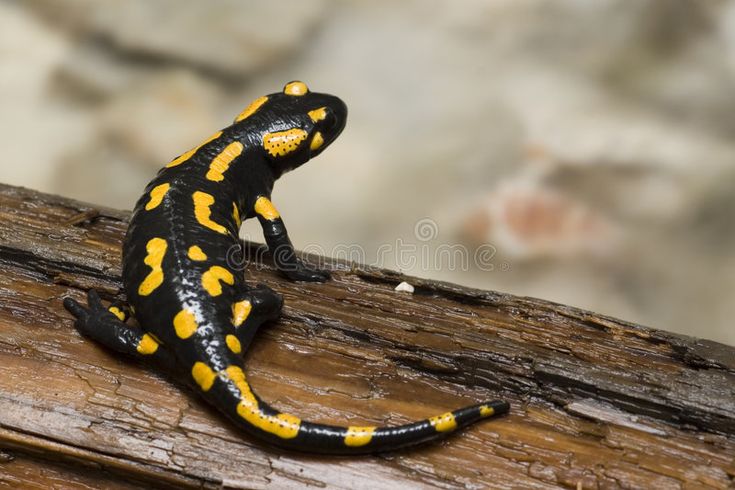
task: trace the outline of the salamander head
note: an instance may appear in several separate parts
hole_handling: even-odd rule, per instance
[[[243,130],[243,137],[248,139],[251,144],[262,148],[262,153],[266,158],[277,177],[299,166],[320,153],[339,136],[345,126],[347,114],[347,107],[339,98],[327,94],[311,92],[303,82],[293,81],[285,85],[283,91],[258,98],[235,119],[235,126]]]

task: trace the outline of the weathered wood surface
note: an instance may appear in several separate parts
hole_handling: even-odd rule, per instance
[[[81,299],[86,288],[95,287],[111,298],[120,293],[120,245],[128,214],[12,187],[0,187],[0,487],[132,488],[153,486],[259,488],[558,488],[732,488],[735,483],[735,348],[649,329],[562,305],[429,281],[408,279],[418,288],[415,295],[393,292],[402,275],[337,263],[333,281],[326,284],[294,284],[280,279],[269,266],[250,264],[248,276],[284,293],[287,306],[282,320],[263,330],[246,359],[251,381],[262,396],[278,407],[306,418],[330,423],[371,424],[402,423],[496,396],[511,400],[511,415],[475,426],[438,444],[382,456],[351,458],[305,456],[271,449],[232,428],[224,419],[181,388],[136,362],[123,360],[78,335],[60,302],[66,294]]]

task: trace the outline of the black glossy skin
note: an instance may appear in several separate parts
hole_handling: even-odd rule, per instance
[[[151,360],[185,380],[209,402],[249,433],[278,446],[315,453],[352,454],[385,451],[440,438],[456,429],[490,416],[508,412],[508,403],[501,401],[492,401],[444,414],[455,422],[442,424],[435,418],[395,427],[371,428],[372,436],[347,445],[348,428],[324,425],[298,420],[298,432],[284,435],[280,428],[264,427],[238,414],[237,408],[251,390],[245,381],[239,384],[226,374],[228,368],[243,366],[242,353],[233,351],[224,339],[229,335],[236,336],[244,353],[261,323],[278,318],[283,298],[266,286],[249,286],[240,273],[228,264],[228,254],[242,264],[238,232],[239,224],[233,214],[233,202],[243,219],[258,217],[278,268],[290,279],[300,281],[323,281],[329,278],[328,272],[308,268],[297,259],[281,218],[256,213],[255,202],[261,196],[269,199],[275,180],[285,172],[301,165],[323,150],[340,134],[346,122],[347,108],[341,100],[330,95],[308,92],[298,95],[283,92],[271,94],[253,114],[223,130],[221,136],[202,146],[181,164],[161,170],[136,205],[123,248],[123,280],[129,302],[140,327],[125,324],[128,309],[119,303],[105,309],[94,291],[90,291],[88,309],[68,297],[64,305],[77,319],[75,324],[80,332],[119,352]],[[295,128],[302,130],[308,135],[294,151],[284,156],[273,157],[263,148],[264,135]],[[163,239],[167,245],[161,264],[162,282],[149,293],[141,295],[138,289],[154,269],[146,263],[147,245],[151,239]],[[231,162],[219,182],[206,177],[212,161],[225,147],[234,142],[243,143],[242,153]],[[195,215],[193,194],[198,191],[213,195],[210,220],[225,227],[224,233],[205,227]],[[204,285],[203,276],[214,265],[232,271],[232,285],[220,280],[221,293],[213,296]],[[196,331],[184,339],[174,329],[174,317],[184,309],[195,313]],[[248,300],[253,307],[244,323],[237,327],[233,325],[233,302]],[[204,363],[215,375],[210,386],[203,386],[192,377],[194,363]],[[150,192],[162,183],[170,186],[158,205],[146,210],[152,200]],[[256,412],[266,418],[280,413],[252,395],[257,401]],[[192,244],[199,246],[206,256],[206,260],[192,260],[187,253]],[[324,118],[315,122],[308,112],[324,107]],[[310,148],[318,130],[324,143],[316,150]]]

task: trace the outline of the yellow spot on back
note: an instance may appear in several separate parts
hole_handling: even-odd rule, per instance
[[[254,208],[255,212],[259,215],[265,219],[270,221],[279,218],[280,214],[272,203],[267,197],[261,196],[256,201]]]
[[[113,306],[108,308],[108,311],[114,315],[121,321],[125,322],[125,314],[122,310],[115,306]]]
[[[229,285],[234,285],[234,278],[231,272],[223,267],[217,265],[210,267],[207,271],[202,274],[202,285],[207,292],[212,296],[219,296],[222,292],[222,287],[220,281],[224,282]]]
[[[493,408],[486,405],[482,405],[480,408],[480,416],[483,417],[489,417],[493,415],[495,413]]]
[[[223,134],[219,131],[203,142],[198,146],[184,153],[166,165],[166,168],[174,167],[179,165],[190,159],[200,148],[218,138]]]
[[[352,447],[364,446],[370,442],[376,429],[374,426],[351,426],[347,428],[347,433],[344,439],[345,445]]]
[[[235,122],[239,122],[245,119],[257,111],[261,106],[267,102],[268,98],[267,96],[263,96],[256,99],[245,109],[236,117]]]
[[[193,193],[194,208],[195,217],[200,224],[219,233],[226,234],[227,232],[225,227],[211,220],[211,211],[210,207],[215,201],[214,197],[206,192],[197,191]]]
[[[137,352],[144,355],[150,355],[156,352],[160,344],[149,334],[144,334],[136,348]]]
[[[255,427],[284,439],[290,439],[297,436],[300,428],[301,420],[297,417],[289,414],[281,413],[274,415],[267,415],[260,410],[258,402],[245,378],[245,376],[241,368],[237,366],[229,366],[225,371],[230,380],[232,381],[241,393],[241,399],[237,407],[237,412],[239,416]]]
[[[308,137],[308,132],[298,128],[294,128],[288,130],[264,134],[262,142],[264,148],[272,157],[282,157],[297,150],[302,142]]]
[[[316,150],[321,147],[324,143],[324,140],[321,133],[317,131],[314,135],[310,144],[310,148],[312,151]]]
[[[201,388],[205,392],[209,390],[212,386],[216,377],[215,373],[209,366],[202,362],[195,362],[192,368],[192,376],[195,381]]]
[[[232,306],[233,316],[232,322],[235,327],[239,327],[248,317],[252,308],[251,304],[248,300],[245,300],[234,303]]]
[[[285,85],[283,92],[288,95],[297,96],[301,96],[306,94],[309,90],[306,84],[300,81],[292,81]]]
[[[150,295],[163,281],[164,277],[161,266],[167,249],[167,242],[161,238],[153,238],[147,242],[146,247],[147,255],[143,262],[153,269],[141,283],[138,290],[138,294],[142,296]]]
[[[430,418],[429,421],[434,428],[438,432],[444,432],[451,431],[457,428],[456,420],[452,412],[446,412],[446,413],[436,416]]]
[[[235,221],[236,225],[239,229],[242,223],[240,216],[239,207],[238,209],[237,203],[233,202],[233,218]]]
[[[198,325],[194,314],[189,309],[183,309],[178,313],[177,313],[173,320],[174,329],[178,337],[182,339],[186,339],[192,336],[196,332]]]
[[[207,259],[207,256],[199,246],[195,245],[188,248],[188,256],[191,260],[198,261],[203,261]]]
[[[150,198],[149,202],[145,205],[145,210],[151,210],[157,207],[162,201],[165,195],[168,191],[170,187],[170,183],[165,183],[157,186],[152,189],[149,194]]]
[[[316,123],[317,122],[325,119],[326,117],[326,107],[322,107],[308,112],[308,114],[311,120]]]
[[[233,142],[224,148],[212,161],[210,165],[209,170],[206,175],[207,179],[212,181],[219,182],[224,179],[224,174],[228,169],[233,160],[239,156],[242,153],[243,147],[242,143],[238,142]]]
[[[229,348],[233,353],[238,354],[241,352],[241,344],[235,335],[227,335],[225,338],[226,343]]]

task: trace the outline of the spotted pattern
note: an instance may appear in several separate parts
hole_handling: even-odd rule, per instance
[[[453,412],[446,412],[446,413],[436,416],[430,418],[429,421],[434,428],[437,432],[446,432],[451,431],[457,428],[457,424]]]
[[[308,134],[305,130],[298,128],[293,128],[288,130],[269,133],[264,134],[262,141],[263,147],[272,157],[284,157],[298,149],[303,141],[307,138]]]
[[[143,336],[139,342],[136,349],[138,353],[145,355],[152,355],[158,350],[159,344],[151,335],[146,333]]]
[[[169,168],[177,166],[189,160],[200,148],[213,141],[217,139],[223,134],[219,131],[203,142],[198,146],[184,153],[175,159],[170,162],[165,168]]]
[[[233,315],[232,319],[232,323],[236,328],[243,324],[251,312],[252,307],[251,303],[247,300],[243,300],[235,303],[232,306],[232,311]]]
[[[323,136],[322,136],[321,132],[317,131],[314,135],[310,144],[310,149],[313,151],[318,149],[323,146],[324,142]]]
[[[230,366],[225,370],[228,378],[233,382],[240,392],[240,400],[237,406],[237,414],[252,425],[264,431],[275,435],[283,439],[291,439],[297,436],[301,425],[301,420],[297,417],[289,414],[281,413],[274,415],[267,415],[260,409],[258,401],[247,382],[244,374],[241,368],[237,366]]]
[[[215,372],[206,364],[198,361],[194,363],[191,373],[194,380],[200,387],[205,392],[211,388],[216,378]]]
[[[201,279],[203,288],[213,297],[219,296],[222,292],[222,288],[221,281],[229,285],[234,285],[234,276],[230,271],[220,266],[216,265],[211,267],[205,272],[202,275],[202,279]]]
[[[192,194],[194,205],[194,210],[195,216],[199,224],[219,233],[227,234],[227,229],[222,225],[213,221],[211,218],[211,206],[216,202],[213,196],[207,193],[200,191],[196,191]]]
[[[237,203],[233,202],[233,211],[232,215],[237,227],[239,228],[241,226],[242,222],[239,209],[237,205]]]
[[[326,109],[326,107],[320,107],[320,108],[312,110],[308,112],[308,115],[312,121],[313,122],[315,123],[321,121],[325,119],[327,114]]]
[[[347,428],[347,433],[344,439],[344,445],[352,447],[360,447],[369,444],[377,427],[371,426],[351,426]]]
[[[170,188],[170,183],[163,183],[153,188],[149,193],[150,199],[146,205],[145,210],[149,211],[156,208],[162,201],[166,194]]]
[[[231,164],[243,151],[243,144],[237,141],[226,146],[212,161],[206,176],[209,181],[220,182],[224,179],[224,174],[229,168]]]
[[[269,199],[261,195],[256,201],[254,207],[255,212],[260,216],[267,220],[271,221],[280,217],[279,213],[275,207]]]
[[[187,254],[190,259],[196,261],[203,261],[207,259],[207,256],[203,250],[197,245],[192,245],[188,250]]]
[[[238,340],[236,336],[230,334],[225,337],[225,341],[228,347],[233,353],[237,354],[241,353],[242,349],[240,341]]]
[[[486,405],[482,405],[480,408],[480,415],[483,417],[489,417],[493,415],[494,415],[495,411],[493,408]]]
[[[125,312],[116,306],[112,306],[108,308],[108,311],[117,317],[120,321],[125,322],[126,318]]]
[[[194,313],[187,309],[183,309],[174,317],[173,322],[174,328],[177,336],[182,339],[186,339],[192,336],[196,331],[198,327],[198,324]]]
[[[235,123],[239,122],[247,118],[253,114],[262,106],[267,102],[268,98],[267,96],[263,96],[256,99],[237,116],[235,120]]]
[[[163,283],[164,277],[163,271],[161,266],[168,246],[166,240],[159,238],[152,238],[147,242],[146,247],[147,255],[143,262],[150,267],[151,271],[142,282],[138,289],[138,294],[142,296],[148,296]]]

